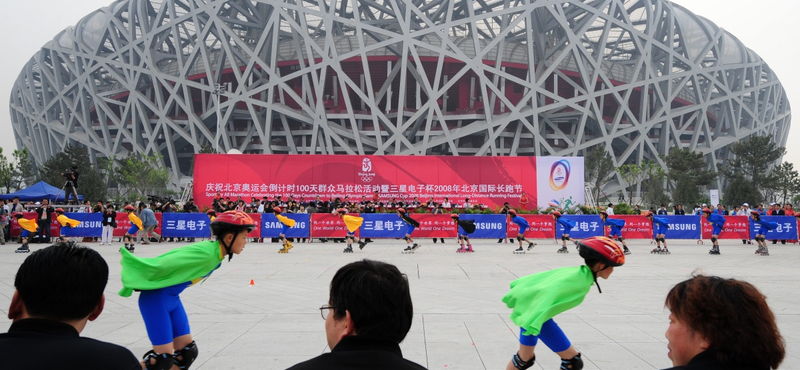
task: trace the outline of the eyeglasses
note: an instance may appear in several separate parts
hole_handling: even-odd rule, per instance
[[[324,305],[319,308],[320,309],[321,317],[324,319],[322,320],[327,320],[327,317],[329,313],[329,310],[335,309],[335,307],[334,306]]]

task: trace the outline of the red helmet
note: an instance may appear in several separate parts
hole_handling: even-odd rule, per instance
[[[215,218],[211,225],[219,227],[221,226],[240,230],[245,229],[252,230],[255,226],[255,221],[247,214],[241,211],[228,211],[221,214]]]
[[[513,209],[509,209],[508,211],[508,215],[509,214],[513,216],[516,216],[517,214],[517,212]]]
[[[654,216],[653,212],[648,211],[648,214],[647,212],[646,217],[650,217]]]
[[[211,209],[210,209],[205,213],[208,214],[216,214],[215,210]]]
[[[273,208],[274,213],[278,213],[278,214],[282,212],[282,209],[281,208],[276,206],[276,207]]]
[[[397,208],[397,211],[404,214],[406,213],[406,210],[403,208]]]
[[[585,259],[597,259],[609,266],[622,266],[625,262],[625,255],[622,249],[610,238],[602,236],[597,236],[584,239],[578,243],[580,248],[579,255]]]
[[[555,216],[560,217],[562,216],[561,212],[560,212],[556,210],[556,212],[555,210],[552,214]]]
[[[709,214],[713,212],[708,208],[703,208],[702,212],[705,213],[709,213]]]
[[[123,208],[127,211],[128,210],[135,211],[135,207],[131,205],[127,205]]]
[[[55,211],[55,212],[60,213],[64,213],[65,211],[61,208],[57,208]]]
[[[344,214],[348,213],[346,209],[344,208],[340,208],[336,209],[336,212],[340,214]]]
[[[451,216],[451,218],[456,220],[459,219],[459,214],[455,213],[453,213],[449,216]]]
[[[760,216],[760,213],[759,212],[755,210],[751,210],[750,214],[757,216]],[[797,217],[797,214],[796,215]]]

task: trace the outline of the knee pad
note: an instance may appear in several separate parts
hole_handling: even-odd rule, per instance
[[[620,236],[617,240],[620,242],[623,242],[624,240],[624,238]]]
[[[517,241],[521,241],[525,238],[521,235],[517,235],[517,238],[516,236]]]
[[[535,354],[534,357],[529,361],[524,361],[520,358],[518,353],[516,353],[512,358],[512,362],[515,367],[520,370],[524,370],[529,368],[534,365],[535,361]]]
[[[580,353],[571,359],[562,359],[560,368],[564,370],[580,370],[584,368],[584,364],[581,358],[581,354]]]
[[[174,358],[174,354],[166,354],[168,353],[156,354],[152,349],[145,354],[143,358],[144,363],[147,370],[170,370],[175,363]]]
[[[712,243],[716,243],[717,239],[716,237],[712,236],[710,240],[711,240]]]
[[[195,341],[192,341],[190,344],[174,353],[174,364],[178,366],[180,369],[185,370],[189,369],[189,368],[197,357],[199,353],[198,348]]]
[[[406,235],[403,239],[408,242],[410,241],[410,238],[407,236]]]

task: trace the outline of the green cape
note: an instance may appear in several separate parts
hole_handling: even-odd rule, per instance
[[[503,297],[502,301],[513,310],[510,318],[515,325],[525,329],[524,335],[539,335],[543,323],[561,313],[577,306],[582,302],[594,283],[594,278],[589,266],[566,267],[525,276],[511,282],[511,290]]]
[[[119,292],[120,296],[127,297],[131,296],[133,290],[153,290],[163,288],[190,281],[207,275],[218,267],[223,258],[220,251],[219,243],[215,241],[205,241],[177,248],[157,257],[149,258],[137,257],[124,248],[119,249],[122,254],[121,263],[122,267],[121,276],[123,287]]]

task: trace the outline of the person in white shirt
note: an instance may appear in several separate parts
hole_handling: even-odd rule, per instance
[[[472,207],[472,206],[469,201],[469,198],[465,198],[465,202],[463,206],[465,210],[466,209],[471,209]]]
[[[751,210],[748,203],[743,203],[743,204],[737,215],[744,216],[748,216],[749,218]],[[743,244],[751,244],[751,241],[747,239],[742,239]]]
[[[609,215],[614,215],[614,211],[613,209],[614,205],[611,203],[609,203],[608,206],[607,210],[606,208],[606,213]]]
[[[444,198],[443,202],[441,204],[443,208],[447,209],[451,208],[451,205],[448,199],[449,198]]]

